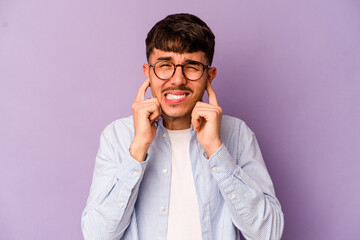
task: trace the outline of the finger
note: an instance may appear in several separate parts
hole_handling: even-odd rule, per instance
[[[194,116],[191,120],[193,127],[194,131],[198,131],[198,130],[200,127],[200,122],[201,124],[200,120],[200,116],[198,114],[196,118]]]
[[[157,105],[158,101],[157,98],[147,98],[149,99],[145,99],[140,102],[142,103],[137,103],[141,105],[142,104],[148,104],[146,103],[152,104],[156,103]]]
[[[214,105],[204,102],[199,102],[201,101],[197,102],[195,107],[197,108],[212,109],[217,109],[221,107]]]
[[[207,81],[207,85],[206,90],[208,92],[209,102],[211,105],[219,106],[217,98],[214,90],[211,85],[210,81]]]
[[[203,118],[207,120],[209,120],[216,119],[219,114],[219,109],[213,108],[198,108],[193,112],[192,117],[192,118],[196,119],[199,118]]]
[[[151,124],[158,120],[159,116],[160,116],[159,112],[154,112],[150,115],[149,119]]]
[[[137,101],[141,101],[145,99],[145,94],[147,89],[150,85],[150,81],[147,77],[146,79],[143,83],[139,88],[137,92],[136,98],[135,100]]]
[[[145,103],[141,102],[138,107],[137,110],[138,113],[149,118],[151,114],[156,113],[154,112],[159,112],[160,108],[157,102],[149,102]]]
[[[148,99],[140,101],[137,101],[133,102],[132,106],[132,110],[134,114],[138,112],[140,110],[145,108],[146,110],[150,105],[150,107],[154,105],[154,104],[158,104],[158,102],[156,98],[151,98],[153,99]]]
[[[207,113],[205,108],[205,110],[200,108],[194,108],[192,115],[192,119],[191,119],[194,130],[197,131],[199,130],[207,117]]]
[[[218,111],[221,108],[218,106],[212,105],[208,103],[202,102],[198,101],[200,102],[197,102],[192,112],[192,115],[190,116],[194,117],[194,116],[197,112],[201,110],[201,111],[214,110]]]
[[[151,123],[151,124],[156,121],[157,121],[161,114],[161,109],[159,104],[157,104],[155,109],[151,114],[149,117],[149,119]]]

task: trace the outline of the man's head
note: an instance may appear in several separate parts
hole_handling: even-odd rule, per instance
[[[193,15],[181,13],[183,14],[175,14],[167,16],[167,17],[155,24],[148,34],[146,41],[146,53],[148,61],[153,52],[154,48],[167,52],[186,53],[190,53],[200,51],[204,52],[207,59],[207,64],[211,65],[213,60],[215,41],[215,36],[207,25],[199,18]]]
[[[216,68],[208,66],[212,63],[215,42],[214,35],[206,24],[196,16],[188,14],[174,14],[167,17],[156,24],[149,32],[146,41],[146,51],[149,64],[143,64],[143,70],[144,74],[150,81],[150,85],[153,97],[157,98],[162,110],[162,115],[167,124],[178,122],[185,122],[190,124],[192,110],[197,102],[201,101],[208,82],[210,83],[216,77]]]

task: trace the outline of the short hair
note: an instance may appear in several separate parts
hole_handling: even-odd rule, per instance
[[[190,53],[200,51],[204,52],[207,59],[211,65],[213,59],[215,43],[215,37],[211,30],[204,21],[203,21],[195,15],[184,13],[170,15],[155,24],[148,34],[146,40],[146,55],[148,60],[153,51],[154,48],[167,52],[186,53]]]

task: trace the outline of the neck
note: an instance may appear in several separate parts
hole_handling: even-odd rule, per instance
[[[167,116],[164,114],[162,114],[164,126],[168,129],[171,130],[181,130],[190,128],[191,124],[191,115],[182,117],[180,118],[174,118]]]

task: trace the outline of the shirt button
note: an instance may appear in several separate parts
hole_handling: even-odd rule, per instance
[[[213,172],[217,172],[218,168],[217,167],[213,167],[212,170]]]
[[[163,173],[165,174],[169,171],[167,169],[163,169]]]
[[[135,170],[135,172],[133,172],[133,176],[136,177],[138,176],[138,174]]]
[[[231,197],[232,200],[236,199],[236,195],[234,193]]]
[[[165,211],[165,207],[161,206],[163,207],[160,207],[160,209],[163,213]]]
[[[166,136],[165,132],[162,136],[164,139]]]
[[[120,205],[121,209],[122,208],[125,206],[123,202],[121,202]]]

